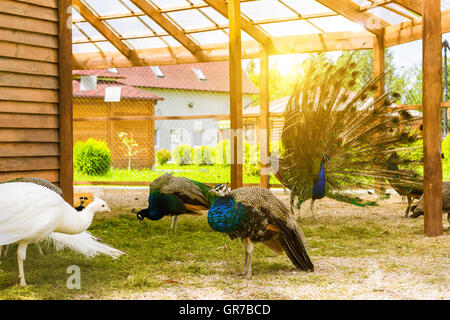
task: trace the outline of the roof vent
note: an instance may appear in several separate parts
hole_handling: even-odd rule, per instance
[[[163,73],[160,69],[159,66],[150,66],[150,67],[157,78],[163,78],[165,77]]]
[[[207,79],[205,75],[203,73],[199,68],[192,68],[193,71],[199,80],[204,81],[208,80]]]

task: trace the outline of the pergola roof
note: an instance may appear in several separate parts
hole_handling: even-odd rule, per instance
[[[74,69],[81,69],[172,64],[224,60],[228,60],[228,20],[227,1],[219,0],[73,0],[73,41]],[[258,56],[262,45],[272,54],[296,53],[373,48],[373,35],[384,36],[384,45],[388,47],[421,38],[421,16],[422,0],[241,0],[242,42],[242,58],[253,58]],[[450,32],[450,0],[441,0],[443,32]]]

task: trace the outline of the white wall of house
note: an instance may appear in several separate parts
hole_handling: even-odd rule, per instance
[[[229,94],[222,92],[201,91],[189,90],[148,88],[145,89],[165,99],[158,102],[155,108],[155,116],[175,116],[198,115],[223,114],[229,114]],[[217,119],[200,119],[198,120],[159,120],[155,121],[155,149],[158,150],[164,148],[172,151],[175,146],[179,144],[188,144],[193,146],[208,145],[214,147],[218,141],[218,134],[220,123]],[[243,94],[243,106],[252,102],[252,95]]]

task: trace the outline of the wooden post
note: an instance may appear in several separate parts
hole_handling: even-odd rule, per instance
[[[262,173],[264,168],[268,169],[267,162],[267,157],[270,151],[269,116],[269,56],[267,48],[262,47],[260,55],[260,107],[259,128],[258,135],[260,147],[260,166],[261,170],[260,181],[260,187],[269,189],[270,185],[270,175]]]
[[[59,148],[60,170],[60,175],[59,179],[61,188],[63,193],[63,197],[69,204],[73,205],[73,124],[72,87],[72,47],[71,16],[71,0],[59,0],[58,13],[58,28],[59,56],[58,60],[59,90]]]
[[[441,151],[441,112],[440,112],[442,92],[442,68],[441,45],[441,12],[439,0],[428,0],[423,2],[423,8],[422,14],[423,20],[422,34],[423,44],[423,105],[424,177],[424,231],[426,236],[437,236],[442,235],[443,231],[442,220],[442,174]]]
[[[231,137],[232,154],[231,161],[231,189],[242,187],[243,183],[242,168],[242,142],[243,138],[242,125],[242,78],[241,55],[241,25],[240,4],[240,0],[229,0],[228,5],[229,31],[229,55],[230,61],[229,63],[230,69],[230,127],[232,132]]]
[[[384,38],[384,34],[374,35],[373,46],[374,44],[373,53],[373,76],[376,77],[380,75],[385,73],[385,53]],[[375,99],[384,95],[385,93],[385,79],[384,77],[379,81],[379,85],[377,89],[374,94]],[[379,196],[381,195],[385,195],[386,191],[384,187],[381,186],[374,189]],[[378,184],[382,185],[386,182],[381,179],[375,179]]]

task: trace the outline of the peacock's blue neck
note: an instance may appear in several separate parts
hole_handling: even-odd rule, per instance
[[[148,201],[149,205],[147,209],[146,210],[146,217],[151,220],[158,220],[162,219],[165,215],[165,214],[161,209],[159,202],[160,194],[156,192],[151,192],[149,195]]]
[[[208,214],[208,222],[212,229],[219,232],[226,233],[230,233],[235,231],[239,229],[245,220],[247,214],[244,206],[240,203],[235,201],[234,197],[228,196],[220,197],[216,200],[214,202],[209,209]]]
[[[313,187],[313,199],[320,199],[324,197],[325,193],[325,165],[324,161],[322,161],[319,173],[318,178],[316,182]]]

